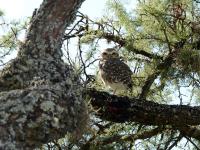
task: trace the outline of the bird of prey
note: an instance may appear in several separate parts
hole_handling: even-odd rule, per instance
[[[128,65],[121,59],[117,50],[113,48],[108,48],[102,51],[101,56],[99,63],[99,68],[100,76],[102,80],[105,85],[110,87],[114,92],[115,95],[115,93],[119,93],[122,91],[131,90],[132,88],[132,84],[133,84],[131,76],[132,74],[132,72]]]

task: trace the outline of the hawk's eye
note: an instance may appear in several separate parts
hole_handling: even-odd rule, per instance
[[[118,54],[115,52],[112,53],[113,56],[117,56]]]
[[[102,53],[104,56],[108,54],[104,52]]]

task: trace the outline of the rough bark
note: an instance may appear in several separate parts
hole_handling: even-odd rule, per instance
[[[120,97],[115,95],[111,95],[106,92],[102,92],[94,90],[95,89],[91,89],[87,91],[87,93],[91,99],[92,106],[93,106],[99,110],[96,115],[100,116],[103,120],[107,120],[115,122],[120,122],[122,123],[128,121],[137,122],[146,125],[174,125],[178,126],[187,125],[199,125],[200,123],[200,107],[198,106],[193,106],[195,107],[183,105],[173,105],[159,104],[154,102],[141,99],[131,98],[124,96],[126,97]]]
[[[66,28],[69,24],[73,22],[76,12],[84,0],[44,0],[38,11],[35,12],[31,20],[24,44],[20,48],[17,58],[15,59],[0,72],[0,149],[27,149],[37,147],[54,139],[54,140],[63,137],[68,132],[75,132],[80,134],[80,128],[83,128],[82,124],[86,124],[87,115],[86,108],[81,95],[82,89],[79,82],[79,79],[73,70],[61,60],[62,54],[61,49],[63,36]]]
[[[126,97],[121,97],[114,95],[110,95],[109,93],[95,90],[96,89],[88,89],[87,94],[90,98],[92,106],[97,110],[96,115],[104,120],[121,123],[128,122],[135,122],[140,123],[144,125],[151,125],[156,126],[171,125],[174,130],[178,130],[185,135],[200,140],[200,129],[189,127],[191,126],[200,125],[200,107],[198,106],[174,105],[159,104],[154,102],[141,99],[132,98]]]

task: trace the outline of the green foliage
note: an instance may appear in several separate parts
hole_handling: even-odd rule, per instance
[[[1,9],[0,12],[0,17],[4,15],[3,11]]]
[[[131,96],[136,98],[141,97],[141,93],[147,93],[144,98],[158,103],[173,104],[185,104],[190,105],[199,103],[200,96],[199,91],[200,83],[199,79],[200,63],[200,39],[198,26],[200,23],[199,5],[191,0],[139,0],[133,4],[133,1],[127,0],[125,5],[124,1],[108,0],[107,5],[107,12],[101,19],[95,20],[88,19],[88,16],[81,16],[77,27],[72,27],[81,34],[72,35],[80,38],[79,46],[83,52],[83,61],[78,61],[77,68],[84,68],[83,65],[88,67],[80,71],[85,80],[83,80],[83,85],[87,79],[86,75],[94,75],[95,80],[86,84],[86,87],[90,87],[114,93],[104,86],[98,75],[98,63],[93,61],[99,57],[101,47],[117,47],[119,51],[122,60],[130,66],[133,72],[132,79],[134,83],[133,90],[129,93],[122,93],[122,95]],[[88,133],[75,145],[80,148],[90,145],[87,149],[166,149],[181,148],[188,149],[193,146],[189,140],[184,146],[182,139],[187,140],[178,131],[173,129],[169,126],[165,126],[163,130],[154,135],[150,136],[147,133],[145,138],[139,137],[139,135],[157,128],[152,126],[139,125],[135,123],[117,124],[102,121],[92,115],[91,116],[93,132]],[[91,114],[98,110],[91,109]],[[133,137],[128,139],[127,137]],[[196,27],[193,26],[195,23]]]
[[[187,47],[183,49],[182,50],[177,58],[177,62],[180,66],[179,65],[180,69],[183,69],[185,73],[195,72],[199,74],[200,70],[200,55],[199,51],[193,50],[190,45],[189,47]]]
[[[17,51],[23,41],[21,39],[22,36],[24,36],[24,33],[27,28],[29,20],[27,19],[24,21],[20,20],[18,21],[14,20],[8,23],[7,24],[3,18],[2,23],[0,22],[1,26],[0,24],[0,60],[2,64],[1,65],[6,63],[6,62],[10,60],[5,58],[13,53]]]
[[[133,36],[133,33],[135,33],[135,29],[134,26],[135,28],[134,24],[135,24],[131,18],[133,17],[127,13],[126,10],[122,4],[122,3],[114,1],[110,0],[112,1],[108,1],[107,4],[109,8],[109,10],[110,8],[112,12],[113,10],[116,18],[117,16],[118,21],[118,25],[123,27],[124,28],[127,35],[128,36]]]
[[[88,44],[94,41],[95,36],[93,35],[87,34],[89,35],[87,35],[83,37],[82,37],[80,42],[86,44]]]

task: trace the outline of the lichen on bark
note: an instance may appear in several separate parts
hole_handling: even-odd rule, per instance
[[[80,132],[80,127],[83,128],[82,124],[86,124],[87,116],[87,110],[81,94],[83,89],[81,88],[79,78],[73,70],[68,64],[65,64],[61,58],[62,54],[61,48],[63,35],[66,27],[71,23],[72,23],[76,12],[84,0],[44,0],[37,12],[34,15],[31,20],[29,28],[26,35],[26,39],[22,45],[16,58],[4,68],[0,71],[0,133],[0,148],[5,149],[23,149],[39,147],[42,144],[64,137],[64,135],[70,132]]]

